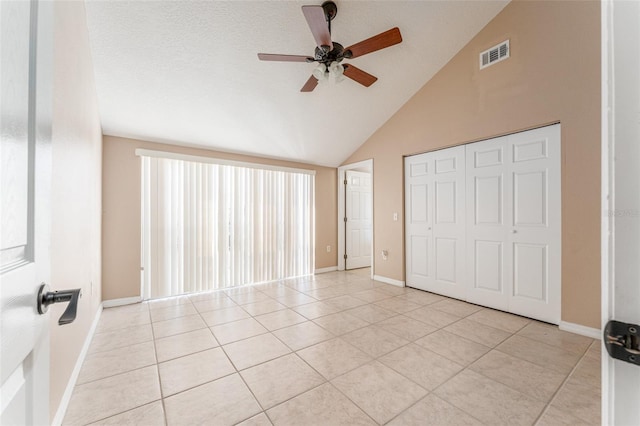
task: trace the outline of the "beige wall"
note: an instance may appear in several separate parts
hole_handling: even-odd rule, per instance
[[[50,419],[54,417],[76,362],[87,336],[101,301],[101,275],[100,234],[102,138],[84,7],[84,2],[60,2],[54,4],[54,71],[53,82],[52,187],[51,286],[52,290],[83,288],[75,323],[59,327],[57,321],[67,304],[53,305],[50,309],[51,335],[50,402]]]
[[[493,20],[358,150],[344,164],[374,158],[375,274],[404,281],[404,262],[403,221],[393,222],[392,213],[399,212],[403,218],[403,156],[492,137],[556,122],[562,123],[562,320],[596,328],[600,326],[600,41],[600,7],[598,2],[526,1],[515,0]],[[510,38],[511,58],[482,71],[478,70],[478,53]],[[389,251],[388,261],[383,261],[380,253],[384,248]]]
[[[135,154],[135,149],[140,148],[258,163],[315,170],[316,191],[315,195],[316,217],[316,269],[337,265],[336,247],[337,241],[337,169],[304,164],[200,149],[182,147],[108,136],[104,136],[103,155],[103,224],[102,230],[103,270],[102,274],[103,290],[103,299],[108,300],[136,296],[140,296],[140,224],[141,220],[140,203],[140,160]],[[331,245],[333,249],[330,253],[326,252],[326,245]]]

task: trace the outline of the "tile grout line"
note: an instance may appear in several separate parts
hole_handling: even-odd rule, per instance
[[[444,401],[450,405],[462,411],[468,415],[482,423],[484,423],[473,414],[469,412],[463,408],[456,405],[439,397],[436,393],[437,390],[464,372],[468,370],[480,375],[486,378],[509,388],[523,395],[528,396],[519,391],[508,386],[491,378],[485,376],[470,369],[471,366],[480,359],[484,357],[492,351],[496,349],[501,343],[507,340],[518,332],[514,332],[508,337],[504,339],[499,343],[492,347],[488,347],[490,350],[481,355],[473,361],[466,365],[463,365],[463,368],[445,381],[439,385],[434,388],[430,393]],[[461,338],[468,340],[465,337],[456,335],[455,333],[451,333]],[[450,324],[437,330],[444,330],[445,332],[444,328],[449,326]],[[450,358],[444,357],[448,359]],[[450,360],[454,362],[456,361]]]
[[[91,423],[87,423],[82,425],[89,425],[104,421],[105,420],[118,416],[122,414],[127,413],[140,408],[152,405],[153,403],[160,402],[162,403],[162,398],[160,398],[132,408],[125,410],[121,412],[110,415],[96,420],[91,421]],[[164,412],[164,407],[163,410]],[[166,422],[165,425],[166,426]]]
[[[265,410],[261,403],[258,399],[253,391],[246,382],[246,381],[240,372],[237,367],[233,362],[223,347],[221,347],[223,352],[233,367],[236,372],[232,374],[237,374],[240,379],[251,394],[254,400],[263,413],[266,415]],[[257,413],[252,415],[247,418],[240,421],[239,423],[260,413]]]
[[[374,359],[368,362],[334,378],[328,382],[336,389],[346,398],[350,401],[357,407],[366,415],[373,420],[373,422],[379,425],[382,424],[377,421],[362,407],[354,401],[345,393],[338,387],[332,381],[349,373],[365,365],[369,364],[373,362],[380,362],[376,360],[378,359]],[[423,398],[419,398],[416,402],[417,403],[430,393],[427,389],[427,394]],[[401,413],[408,409],[408,407],[401,411]],[[420,388],[424,389],[421,385]],[[389,420],[390,422],[393,418]],[[387,423],[389,422],[384,422]]]
[[[508,340],[515,336],[525,339],[529,340],[539,345],[543,345],[557,350],[560,350],[568,354],[572,353],[560,347],[553,345],[534,339],[521,335],[516,332],[496,346],[495,349],[497,348]],[[528,360],[520,356],[514,354],[510,354],[501,350],[500,351],[521,360],[526,361],[544,368],[548,368],[546,366],[538,364],[530,360]],[[582,355],[580,357],[574,366],[582,359]],[[562,374],[563,372],[557,370],[553,370]],[[572,368],[571,372],[574,370]]]
[[[571,371],[568,373],[563,381],[553,394],[544,408],[535,420],[533,424],[536,425],[542,417],[549,409],[559,393],[563,390],[567,382],[569,381],[573,374],[577,369],[580,363],[586,356],[592,343],[587,346],[587,347],[573,367]]]
[[[262,410],[273,425],[273,421],[269,415],[267,411],[284,404],[288,402],[297,397],[309,392],[322,386],[330,382],[325,377],[309,364],[307,363],[305,359],[300,356],[297,352],[293,352],[274,359],[281,358],[290,355],[294,355],[304,363],[315,372],[318,376],[322,378],[323,382],[317,385],[305,390],[302,392],[278,403],[267,409]],[[248,368],[253,368],[252,366]]]
[[[158,380],[160,381],[159,373],[157,367],[157,358],[155,348],[155,341],[151,340],[154,344],[154,359],[156,360],[156,364],[150,364],[126,371],[108,376],[103,377],[79,384],[76,385],[76,387],[95,382],[101,380],[114,377],[150,367],[156,365],[156,372],[158,375]],[[92,420],[91,423],[95,423],[109,418],[117,416],[122,414],[153,403],[158,401],[162,401],[162,390],[159,382],[160,399],[153,400],[141,405],[116,413],[110,415],[96,420]],[[150,311],[147,306],[147,312],[150,320]],[[135,345],[129,345],[116,349],[121,349],[127,347]],[[166,426],[166,414],[163,413],[165,417],[165,426]],[[137,343],[137,344],[150,342],[148,341]],[[151,327],[152,335],[153,337],[153,327]],[[163,412],[164,412],[164,403],[163,405]],[[147,325],[146,323],[141,325]],[[151,323],[148,324],[151,326]]]
[[[154,353],[156,360],[156,369],[161,400],[162,407],[164,418],[164,426],[168,426],[167,410],[166,409],[165,402],[164,393],[162,385],[162,378],[160,372],[160,368],[157,355],[156,337],[154,328],[152,323],[152,333],[154,345]],[[189,302],[193,305],[193,304],[189,298]]]
[[[252,394],[262,409],[262,413],[266,415],[270,422],[274,423],[273,422],[268,413],[268,410],[264,408],[242,376],[241,372],[267,363],[290,355],[294,355],[303,362],[307,365],[322,378],[323,382],[298,394],[291,397],[269,408],[269,410],[276,407],[281,405],[297,397],[313,390],[325,384],[329,384],[341,393],[343,393],[329,381],[330,380],[325,377],[312,366],[303,358],[297,353],[297,352],[325,342],[340,337],[335,335],[334,336],[332,332],[333,337],[324,341],[318,342],[302,348],[295,350],[287,345],[287,344],[276,336],[272,331],[267,332],[277,339],[291,350],[291,352],[284,354],[272,359],[253,365],[242,370],[238,370],[234,363],[229,359],[236,371]],[[347,398],[366,415],[370,418],[368,414],[347,396],[342,394]],[[346,374],[362,366],[360,365],[342,374]],[[306,322],[313,322],[311,319]],[[348,342],[344,341],[351,346]],[[229,356],[227,355],[225,350],[225,355]],[[262,335],[267,333],[263,333]],[[248,417],[250,418],[254,416]]]
[[[346,398],[350,401],[357,407],[375,423],[379,423],[368,414],[367,412],[348,396],[332,383],[332,381],[349,373],[363,366],[371,363],[375,361],[379,362],[378,358],[374,357],[347,341],[341,338],[341,336],[336,336],[333,338],[339,339],[348,345],[360,351],[366,355],[371,357],[371,359],[363,364],[355,366],[353,368],[346,371],[331,379],[327,379],[319,371],[318,374],[325,379],[325,383],[328,383]],[[296,351],[296,355],[300,358],[311,367],[315,371],[317,371],[301,356]],[[324,342],[320,342],[314,345],[309,346],[305,348],[301,348],[300,351],[326,342]],[[408,341],[410,342],[402,346],[402,347],[406,346],[414,342]],[[425,389],[420,385],[412,381],[414,383],[421,388]],[[371,323],[364,327],[366,327],[373,325],[375,323]],[[402,373],[395,371],[399,374],[405,377]],[[309,391],[306,391],[296,396],[298,396],[303,394]],[[426,389],[427,395],[431,392]],[[421,397],[416,403],[422,399]],[[381,364],[386,366],[385,364],[381,363]],[[357,329],[352,331],[359,330]],[[390,351],[389,353],[394,352]],[[381,355],[383,356],[387,354]],[[292,399],[296,397],[290,398]]]

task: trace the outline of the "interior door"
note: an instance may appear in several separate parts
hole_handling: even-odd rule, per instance
[[[371,267],[372,225],[372,181],[370,173],[354,171],[347,170],[345,176],[347,181],[345,195],[346,193],[346,217],[347,219],[345,229],[346,254],[345,269],[351,269],[367,267]]]
[[[506,241],[507,206],[510,200],[510,192],[506,189],[507,181],[506,164],[508,156],[508,137],[501,137],[490,140],[466,145],[466,153],[467,241],[467,274],[469,281],[468,301],[507,312],[508,304],[509,288],[511,284],[508,261],[508,245]]]
[[[603,275],[602,309],[603,327],[609,319],[640,326],[640,192],[638,188],[640,175],[640,79],[640,2],[609,1],[602,2],[603,26],[603,97],[602,101],[603,121],[602,197],[603,215],[602,227]],[[611,358],[603,350],[602,365],[602,423],[610,425],[637,425],[640,417],[640,365]],[[629,356],[639,357],[640,344],[636,333],[636,339]]]
[[[405,188],[406,274],[406,285],[464,300],[466,295],[465,258],[465,225],[464,221],[465,199],[465,174],[464,145],[405,158]]]
[[[508,248],[508,273],[513,278],[509,297],[509,312],[556,324],[560,323],[561,307],[561,252],[560,133],[560,124],[509,135],[508,190],[510,196],[507,213],[508,228],[506,233]]]
[[[431,203],[432,209],[432,227],[426,232],[431,233],[431,247],[433,271],[433,279],[430,285],[431,291],[451,297],[462,299],[466,299],[467,287],[465,272],[465,251],[466,243],[465,220],[465,146],[459,146],[429,153],[433,163]]]
[[[433,189],[433,158],[426,154],[405,157],[405,232],[406,274],[406,285],[428,291],[433,280],[433,267],[430,263],[430,250],[432,243],[432,229],[433,225],[430,200]]]
[[[466,145],[467,175],[467,230],[468,236],[467,267],[470,284],[467,301],[556,324],[560,322],[561,283],[560,154],[560,125],[553,125]]]
[[[2,57],[0,116],[1,137],[0,152],[0,187],[1,191],[0,230],[0,371],[1,397],[0,424],[14,425],[49,424],[49,328],[48,315],[39,315],[37,311],[37,296],[40,283],[48,281],[50,268],[49,253],[50,214],[49,201],[51,170],[50,142],[51,138],[52,17],[51,2],[4,2],[0,3],[0,50]]]

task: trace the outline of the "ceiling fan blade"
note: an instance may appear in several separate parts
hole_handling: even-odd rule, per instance
[[[370,86],[377,81],[377,77],[367,73],[356,67],[350,64],[344,64],[344,71],[343,75],[361,84],[366,87]]]
[[[351,51],[351,58],[355,58],[402,42],[402,37],[399,28],[396,27],[389,30],[367,39],[346,48],[345,51]]]
[[[272,54],[258,53],[258,58],[263,61],[273,61],[296,62],[313,62],[314,58],[302,55],[294,55]]]
[[[313,91],[318,84],[318,80],[312,75],[307,81],[304,85],[301,90],[301,92],[309,92]]]
[[[302,10],[318,47],[325,46],[329,46],[329,51],[333,49],[333,45],[331,40],[331,36],[323,7],[321,6],[310,5],[308,6],[302,6]]]

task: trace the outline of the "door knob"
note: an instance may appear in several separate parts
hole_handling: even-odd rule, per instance
[[[69,302],[68,306],[58,321],[59,326],[71,323],[75,320],[77,312],[77,304],[82,294],[80,289],[73,289],[60,291],[50,292],[48,285],[43,283],[39,289],[37,300],[38,311],[41,315],[47,312],[49,305],[57,303]]]

